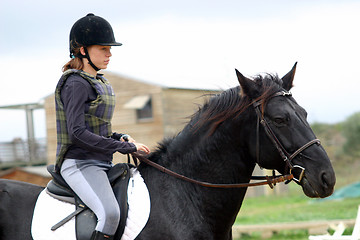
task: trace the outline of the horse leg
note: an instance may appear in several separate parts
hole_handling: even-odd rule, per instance
[[[35,185],[22,182],[14,181],[10,180],[0,179],[0,239],[23,240],[32,240],[31,233],[31,224],[33,212],[37,198],[39,194],[43,189],[42,187]]]

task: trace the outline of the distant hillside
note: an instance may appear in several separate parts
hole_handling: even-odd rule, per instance
[[[311,125],[316,135],[321,141],[331,160],[336,173],[337,181],[336,188],[338,188],[354,182],[360,181],[360,112],[359,112],[352,115],[343,122],[335,124],[331,124],[315,123]]]

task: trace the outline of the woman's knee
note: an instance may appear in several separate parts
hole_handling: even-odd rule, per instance
[[[114,222],[118,223],[120,220],[121,215],[119,207],[116,201],[116,204],[112,205],[109,204],[105,209],[105,214],[106,222]]]

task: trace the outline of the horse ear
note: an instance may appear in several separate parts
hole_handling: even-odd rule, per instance
[[[256,98],[258,94],[258,92],[256,84],[254,81],[244,76],[236,69],[235,69],[238,80],[241,87],[241,95],[244,96],[246,95],[251,98]]]
[[[290,71],[291,72],[289,72],[282,78],[283,84],[283,88],[288,91],[293,87],[293,82],[295,74],[297,62],[296,62]]]

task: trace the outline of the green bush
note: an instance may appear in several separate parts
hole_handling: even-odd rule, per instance
[[[342,128],[344,136],[346,139],[345,145],[344,143],[343,148],[345,154],[350,155],[354,157],[360,157],[360,112],[359,112],[352,115],[346,119],[346,121],[342,124]]]

